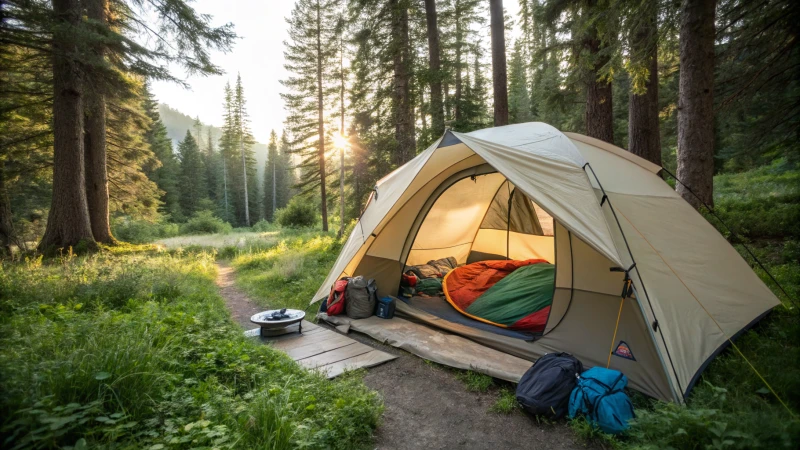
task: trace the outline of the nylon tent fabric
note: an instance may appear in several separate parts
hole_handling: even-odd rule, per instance
[[[506,181],[498,190],[480,225],[480,229],[488,229],[505,230],[513,232],[536,235],[545,235],[533,204],[521,193],[515,196],[515,188]]]
[[[532,344],[446,321],[407,305],[397,310],[430,326],[445,329],[486,345],[532,361],[546,352],[568,351],[589,366],[605,365],[621,304],[622,311],[616,332],[635,359],[612,355],[611,368],[626,373],[633,388],[662,400],[682,401],[705,367],[727,344],[780,302],[722,235],[657,175],[661,168],[610,144],[573,133],[563,133],[544,123],[525,123],[464,133],[450,132],[418,156],[377,183],[376,189],[328,276],[312,300],[327,296],[332,282],[342,276],[362,275],[378,280],[379,295],[395,294],[404,265],[413,257],[422,262],[455,255],[450,252],[456,247],[460,264],[488,259],[492,255],[522,260],[536,258],[555,264],[554,298],[543,335]],[[511,225],[507,217],[490,227],[482,225],[502,186],[514,188]],[[629,268],[635,294],[620,300],[624,273],[610,269]],[[448,195],[453,177],[467,179],[459,196]],[[530,201],[542,234],[527,234],[534,225],[530,210],[517,200]],[[447,215],[451,197],[472,213]],[[425,226],[431,208],[441,208],[430,217],[438,217],[437,226]],[[531,224],[515,224],[515,211],[521,211],[520,221],[528,217]],[[427,244],[412,250],[418,237]]]
[[[539,143],[529,143],[524,147],[517,148],[478,139],[466,134],[453,133],[488,163],[503,173],[513,184],[552,216],[566,225],[578,236],[612,261],[621,264],[620,257],[593,191],[589,179],[581,165],[575,165],[573,161],[562,158],[553,159],[532,151],[531,146]],[[579,154],[571,143],[565,150],[565,155]]]

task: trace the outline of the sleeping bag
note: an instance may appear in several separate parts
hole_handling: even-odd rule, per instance
[[[543,260],[532,259],[523,261],[509,260],[482,261],[462,266],[450,271],[443,280],[443,291],[448,302],[461,313],[476,320],[505,328],[536,333],[542,332],[545,327],[554,293],[555,266]]]

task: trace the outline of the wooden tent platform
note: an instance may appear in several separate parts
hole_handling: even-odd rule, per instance
[[[318,370],[325,373],[329,379],[341,375],[344,371],[375,366],[394,359],[397,357],[356,341],[346,336],[304,320],[302,324],[302,334],[297,334],[297,326],[290,327],[276,335],[265,335],[259,327],[245,332],[246,336],[259,337],[277,349],[286,352],[288,356],[310,370]]]

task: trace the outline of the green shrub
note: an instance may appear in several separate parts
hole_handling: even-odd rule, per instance
[[[142,220],[132,220],[128,218],[117,218],[112,221],[112,233],[120,241],[136,244],[150,243],[157,240],[176,236],[181,232],[177,224],[162,222],[150,222]]]
[[[266,220],[262,219],[255,224],[251,227],[252,231],[258,232],[262,233],[267,232],[277,231],[279,229],[275,224],[271,223]]]
[[[219,233],[224,234],[232,232],[232,226],[228,223],[214,216],[213,212],[206,210],[196,212],[181,228],[181,234],[212,234]]]
[[[281,209],[276,212],[276,222],[282,226],[298,228],[305,227],[312,227],[317,221],[317,216],[318,212],[317,207],[310,202],[299,197],[294,197],[286,207]]]

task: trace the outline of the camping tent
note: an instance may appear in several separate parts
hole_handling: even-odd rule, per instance
[[[414,159],[378,181],[361,216],[329,274],[312,301],[326,297],[333,282],[340,277],[362,275],[377,280],[380,295],[396,295],[405,266],[451,256],[460,264],[490,259],[543,259],[555,264],[554,293],[543,335],[530,342],[473,329],[467,338],[531,361],[548,352],[565,351],[574,354],[588,367],[608,364],[628,375],[632,387],[655,398],[682,402],[709,362],[734,338],[780,303],[725,238],[658,176],[660,167],[606,142],[574,133],[563,133],[544,123],[527,123],[486,129],[464,134],[450,131]],[[623,290],[629,278],[631,288]]]

